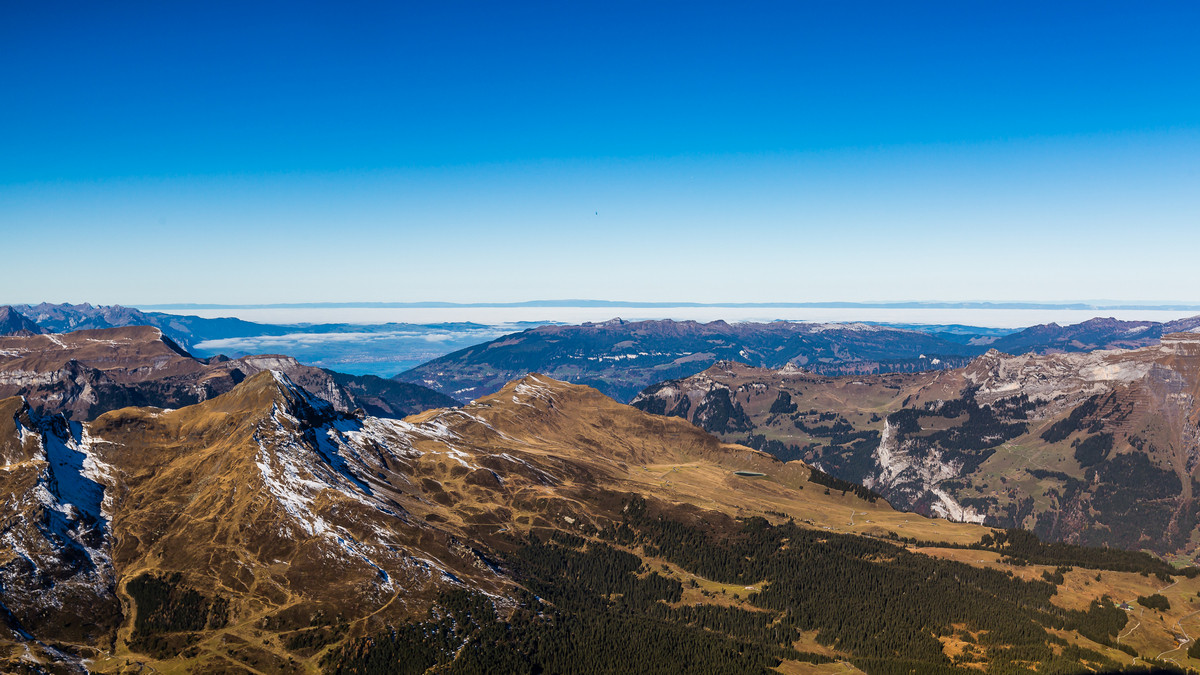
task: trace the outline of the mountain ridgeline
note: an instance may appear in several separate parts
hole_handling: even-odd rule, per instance
[[[373,416],[400,417],[424,410],[454,404],[455,400],[423,387],[370,376],[352,376],[302,365],[290,357],[274,355],[250,356],[232,360],[222,357],[195,359],[156,327],[137,326],[40,335],[31,333],[0,337],[0,396],[22,396],[40,413],[65,413],[71,420],[87,420],[114,409],[131,406],[179,407],[196,403],[228,391],[249,376],[268,369],[283,371],[314,394],[346,412],[358,408]]]
[[[146,311],[125,307],[42,303],[9,307],[10,322],[0,313],[0,334],[74,331],[150,325],[190,353],[252,355],[267,345],[287,344],[284,350],[306,363],[359,372],[421,361],[425,363],[395,376],[395,380],[429,387],[462,402],[493,392],[512,379],[531,372],[543,372],[568,381],[587,384],[625,402],[652,383],[694,375],[720,360],[735,360],[759,367],[776,368],[791,364],[825,375],[911,372],[958,367],[991,348],[1010,354],[1077,352],[1117,348],[1134,348],[1156,344],[1162,335],[1200,328],[1200,316],[1167,323],[1096,318],[1071,326],[1048,324],[1015,331],[965,326],[940,326],[777,322],[728,324],[721,321],[704,324],[688,321],[610,321],[572,326],[541,326],[454,351],[446,345],[469,345],[471,340],[486,340],[496,335],[495,327],[472,324],[409,325],[261,324],[233,318],[213,318]],[[428,333],[440,337],[432,342],[411,337]],[[288,336],[280,343],[271,337]],[[339,334],[348,339],[326,339]]]
[[[774,369],[790,365],[821,375],[905,373],[961,367],[990,349],[1014,353],[1084,352],[1096,349],[1140,347],[1157,344],[1163,334],[1200,328],[1200,317],[1165,324],[1097,319],[1066,327],[1050,324],[1002,335],[971,333],[971,329],[927,331],[868,324],[823,324],[788,322],[729,324],[721,320],[705,324],[688,321],[610,321],[572,326],[541,326],[448,354],[396,376],[397,380],[421,384],[464,401],[495,391],[506,382],[529,372],[541,372],[563,380],[590,385],[617,399],[627,402],[648,385],[697,373],[720,361],[737,361],[757,367]]]
[[[16,305],[11,308],[39,325],[43,332],[65,333],[81,330],[93,330],[139,326],[147,326],[157,328],[173,341],[186,349],[203,340],[259,335],[264,333],[264,326],[234,318],[209,319],[205,318],[144,311],[118,305],[64,304],[41,303],[36,305]]]
[[[542,326],[443,356],[402,374],[396,379],[422,384],[465,401],[496,390],[507,381],[530,371],[542,372],[562,380],[588,384],[619,400],[628,400],[651,383],[695,373],[720,360],[736,359],[771,368],[794,362],[816,371],[837,373],[862,372],[916,371],[963,364],[980,350],[921,332],[861,324],[751,323],[651,321],[629,322],[618,319],[601,323],[587,323],[577,326]]]

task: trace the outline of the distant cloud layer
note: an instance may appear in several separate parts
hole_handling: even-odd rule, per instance
[[[321,333],[303,332],[275,335],[228,338],[199,342],[192,349],[199,356],[222,354],[235,357],[248,354],[279,353],[290,355],[307,364],[355,374],[371,374],[388,377],[423,362],[462,348],[490,340],[512,331],[512,326],[482,326],[451,330],[433,326],[429,330],[325,332]]]

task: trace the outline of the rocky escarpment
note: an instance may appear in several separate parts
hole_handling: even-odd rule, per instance
[[[803,459],[838,478],[859,483],[882,494],[899,508],[999,526],[1028,528],[1047,538],[1079,543],[1192,554],[1197,545],[1192,536],[1198,520],[1197,489],[1200,485],[1200,334],[1182,333],[1165,336],[1157,345],[1131,350],[1010,356],[993,350],[960,369],[925,374],[825,377],[796,369],[772,370],[723,363],[693,377],[649,387],[632,404],[646,411],[683,417],[730,440],[743,442],[786,459]],[[720,408],[729,414],[697,416],[696,411]]]

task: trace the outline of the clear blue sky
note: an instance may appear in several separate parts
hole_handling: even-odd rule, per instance
[[[0,302],[65,301],[117,302],[506,301],[561,297],[704,301],[1200,299],[1200,39],[1200,3],[961,2],[944,3],[746,2],[361,3],[5,2],[0,9]]]

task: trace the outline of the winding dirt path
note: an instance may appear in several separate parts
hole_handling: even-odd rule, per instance
[[[1182,623],[1185,620],[1200,613],[1200,609],[1178,619],[1173,626],[1187,639],[1174,649],[1165,651],[1159,654],[1155,659],[1161,659],[1166,654],[1181,650],[1188,645],[1195,639],[1183,628]],[[1168,658],[1167,660],[1179,665],[1174,659]]]

